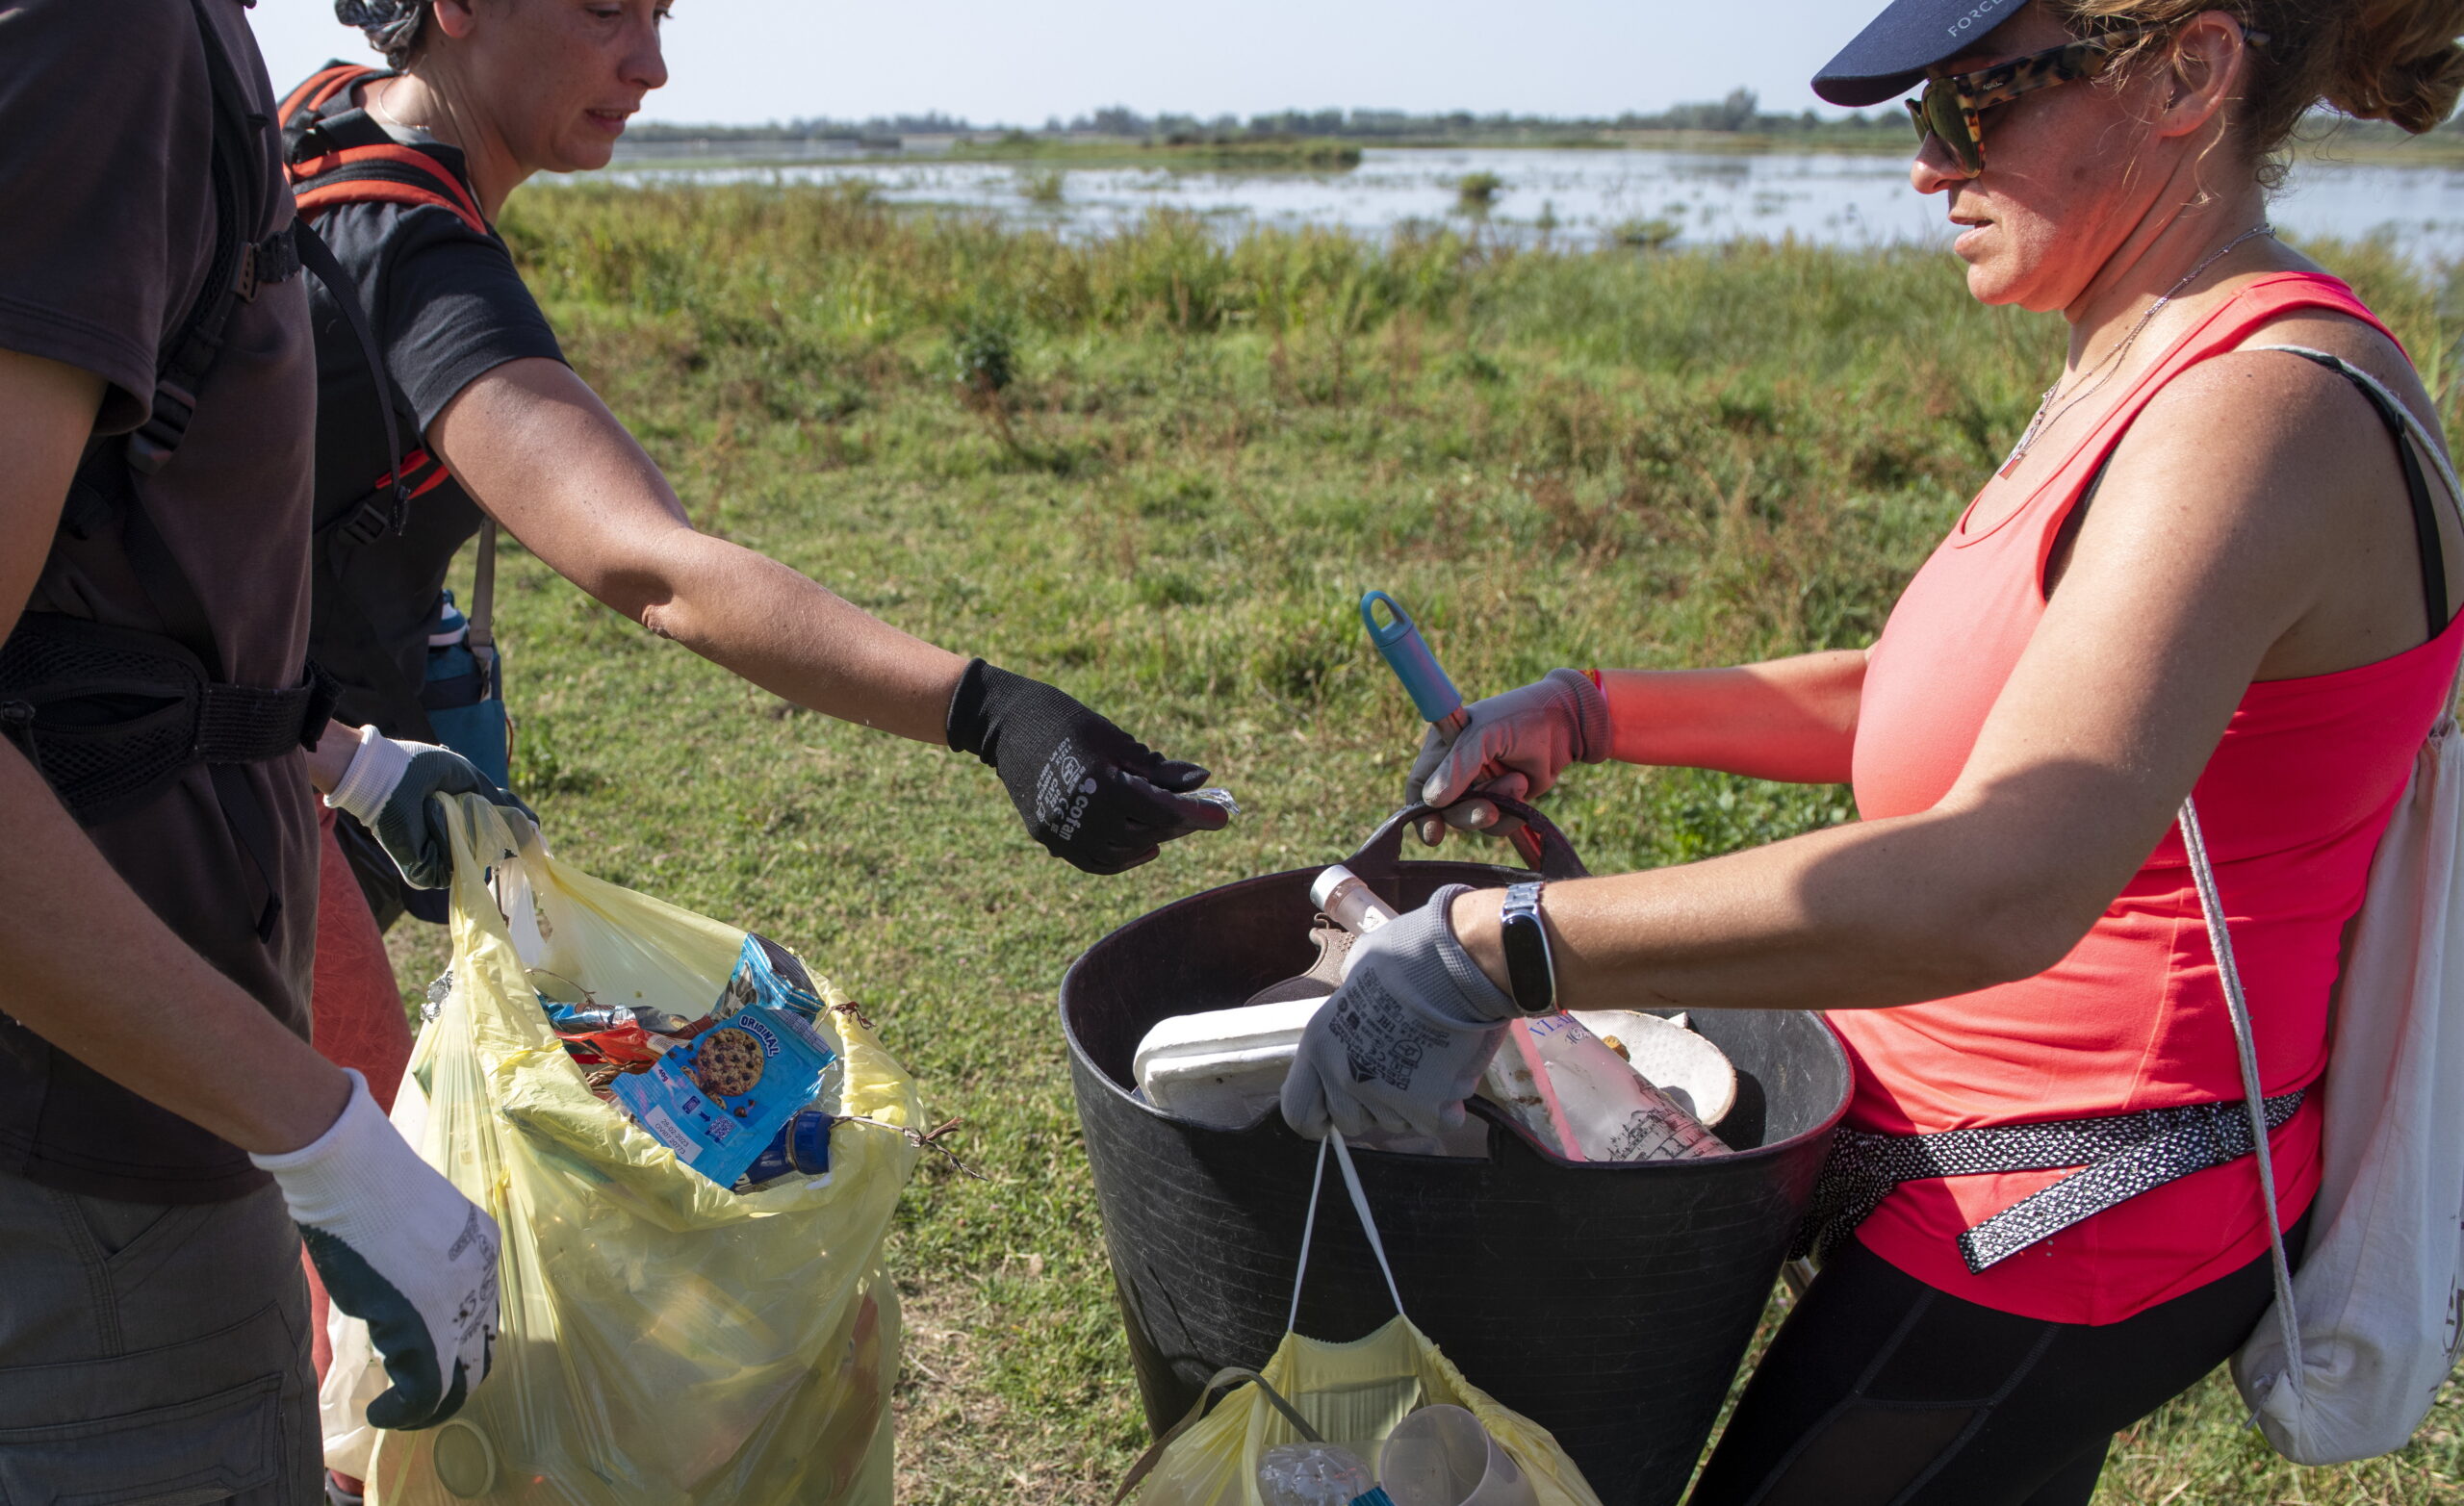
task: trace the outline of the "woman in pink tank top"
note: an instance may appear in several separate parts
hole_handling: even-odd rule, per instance
[[[1454,889],[1362,941],[1349,981],[1304,1038],[1284,1109],[1300,1130],[1447,1122],[1518,1007],[1745,1008],[1825,1008],[1858,1071],[1826,1188],[1825,1265],[1768,1354],[1694,1493],[1700,1505],[2085,1503],[2112,1439],[2238,1348],[2269,1302],[2268,1233],[2227,1013],[2172,814],[2195,791],[2253,1010],[2282,1216],[2297,1220],[2316,1188],[2328,1001],[2373,853],[2427,729],[2449,704],[2464,633],[2451,624],[2464,549],[2435,410],[2402,349],[2348,290],[2269,234],[2266,197],[2290,128],[2319,100],[2422,131],[2452,110],[2464,72],[2457,1],[1895,0],[1815,81],[1827,99],[1862,107],[1922,86],[1913,187],[1943,198],[1975,297],[2065,316],[2070,343],[2062,381],[1906,592],[1874,646],[1725,670],[1571,673],[1479,703],[1453,750],[1424,749],[1412,792],[1445,807],[1476,789],[1538,794],[1574,760],[1705,767],[1773,779],[1853,782],[1861,821],[1686,867],[1548,885],[1539,905],[1554,980],[1510,957],[1497,892]],[[1409,1070],[1361,1068],[1382,1042],[1410,1042]]]

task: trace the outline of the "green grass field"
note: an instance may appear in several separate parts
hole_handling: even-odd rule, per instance
[[[1755,246],[1687,255],[1516,253],[1442,237],[1380,246],[1330,234],[1262,234],[1228,246],[1196,221],[1159,217],[1132,236],[1077,245],[963,217],[899,215],[832,190],[529,189],[505,230],[575,361],[665,467],[700,525],[779,556],[905,628],[1057,682],[1237,790],[1249,813],[1125,878],[1083,878],[1029,845],[988,771],[942,749],[903,743],[788,707],[604,610],[507,545],[500,621],[519,731],[515,772],[562,854],[603,876],[790,942],[865,1003],[989,1185],[923,1165],[893,1247],[911,1327],[901,1431],[905,1501],[1101,1501],[1143,1441],[1053,1011],[1058,978],[1079,950],[1116,925],[1196,888],[1343,855],[1392,807],[1416,732],[1408,705],[1363,644],[1352,601],[1373,584],[1410,602],[1467,689],[1501,690],[1560,664],[1677,666],[1868,642],[1904,579],[2021,424],[2060,355],[2055,321],[1974,307],[1944,258]],[[2427,1503],[2464,1500],[2464,1406],[2446,1404],[2406,1454],[2355,1468],[2299,1471],[2273,1461],[2214,1381],[2122,1442],[2099,1500],[2119,1503]],[[1597,870],[1684,861],[1848,818],[1844,791],[1609,766],[1578,771],[1552,804]],[[2439,288],[2369,247],[2326,247],[2446,387],[2459,317]],[[440,966],[433,932],[395,937],[406,985]]]

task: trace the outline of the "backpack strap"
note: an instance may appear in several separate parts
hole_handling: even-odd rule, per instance
[[[382,202],[411,207],[433,206],[451,212],[475,233],[487,236],[491,231],[475,199],[453,174],[429,154],[414,146],[391,143],[342,148],[296,162],[290,167],[299,215],[310,219],[345,203]]]
[[[278,108],[278,121],[284,134],[286,162],[300,155],[300,137],[320,123],[325,106],[335,98],[368,81],[394,76],[388,71],[341,60],[331,60],[285,97]]]
[[[2438,517],[2419,457],[2429,455],[2453,499],[2456,496],[2455,478],[2441,447],[2399,398],[2374,377],[2335,355],[2310,347],[2286,344],[2258,346],[2253,349],[2297,355],[2345,377],[2371,405],[2390,434],[2401,466],[2413,521],[2423,596],[2432,640],[2442,635],[2450,621],[2445,562]]]
[[[2293,1284],[2293,1273],[2284,1237],[2269,1136],[2270,1126],[2263,1112],[2253,1028],[2240,978],[2228,923],[2193,796],[2187,795],[2175,817],[2193,874],[2195,891],[2231,1022],[2270,1238],[2270,1259],[2275,1300],[2272,1306],[2284,1342],[2287,1370],[2297,1390],[2304,1374],[2300,1330]]]
[[[328,111],[338,104],[347,108],[352,90],[398,73],[336,61],[302,82],[282,106],[288,171],[302,220],[312,220],[347,203],[378,203],[443,208],[481,237],[494,235],[472,191],[438,157],[366,130],[328,129]],[[332,665],[385,697],[411,735],[434,741],[416,685],[406,678],[380,634],[345,583],[349,558],[358,549],[407,526],[409,502],[450,478],[446,466],[421,444],[404,449],[397,429],[394,388],[357,294],[340,275],[325,278],[373,373],[392,464],[359,498],[318,528],[319,563],[330,577],[321,593],[328,623],[347,641],[347,662]],[[493,681],[495,655],[490,632],[494,522],[482,523],[480,579],[473,621],[472,648]]]
[[[493,233],[473,193],[450,169],[427,151],[390,140],[347,140],[328,128],[327,108],[339,101],[347,107],[351,92],[366,84],[400,76],[394,72],[335,61],[309,77],[285,100],[281,112],[287,168],[300,217],[311,221],[341,204],[375,202],[444,208],[483,237]]]
[[[211,679],[223,678],[224,666],[198,594],[142,506],[130,472],[158,473],[179,447],[235,307],[266,286],[300,270],[297,239],[291,224],[260,243],[245,241],[247,230],[262,218],[265,207],[255,165],[262,123],[204,9],[205,0],[191,0],[209,75],[213,125],[211,165],[216,228],[208,273],[198,294],[158,359],[158,378],[148,419],[121,444],[102,440],[90,446],[64,504],[61,531],[83,540],[118,524],[129,565],[171,637],[197,656]]]
[[[393,72],[336,61],[315,73],[292,92],[281,108],[288,171],[301,221],[309,222],[346,203],[378,203],[444,208],[479,236],[494,235],[472,191],[446,164],[422,149],[388,140],[344,140],[327,131],[326,108],[366,83],[399,76]],[[422,446],[404,449],[396,424],[396,392],[356,291],[321,242],[302,252],[319,258],[314,268],[332,293],[371,369],[385,427],[389,467],[355,504],[320,529],[322,543],[344,552],[406,526],[408,501],[448,480],[447,469]]]
[[[286,280],[300,270],[292,226],[287,224],[258,243],[246,240],[247,229],[266,217],[260,174],[252,170],[262,118],[257,115],[198,0],[192,0],[207,66],[212,105],[211,178],[216,220],[214,250],[199,294],[160,356],[147,419],[125,440],[124,462],[145,474],[157,473],[177,450],[192,417],[198,394],[221,347],[227,322],[239,302],[252,301],[261,288]]]
[[[403,453],[396,414],[396,392],[356,290],[320,236],[303,223],[300,242],[313,269],[333,295],[371,370],[389,455],[402,456],[353,506],[315,531],[319,564],[331,575],[331,589],[321,593],[329,611],[337,614],[350,640],[349,654],[360,662],[329,662],[327,667],[371,682],[390,702],[418,717],[407,730],[424,742],[436,740],[420,702],[417,686],[409,683],[392,658],[383,640],[345,583],[348,557],[357,548],[389,532],[398,534],[407,524],[410,499],[441,484],[449,472],[422,447]]]
[[[308,224],[299,224],[296,239],[301,257],[332,295],[355,340],[373,383],[389,457],[404,456],[396,415],[397,394],[355,285],[321,239]],[[414,469],[408,457],[399,460],[383,475],[348,518],[356,519],[376,498],[385,498],[391,531],[398,533],[406,525],[408,501],[415,494],[407,481]],[[444,478],[442,465],[420,490],[430,489]],[[427,461],[425,450],[411,451],[416,458]]]

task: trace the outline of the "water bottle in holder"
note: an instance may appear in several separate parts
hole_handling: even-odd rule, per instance
[[[482,524],[478,548],[478,573],[472,612],[466,620],[449,590],[443,593],[429,638],[424,682],[421,687],[421,704],[439,741],[460,753],[501,787],[509,788],[511,725],[503,698],[501,659],[493,635],[494,555],[497,530],[492,519]]]

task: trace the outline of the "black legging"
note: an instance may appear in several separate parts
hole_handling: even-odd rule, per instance
[[[1955,1298],[1903,1273],[1852,1238],[1832,1258],[1775,1337],[1690,1498],[1689,1506],[2087,1506],[2113,1437],[2194,1385],[2247,1339],[2273,1295],[2268,1257],[2118,1323],[2094,1326],[2023,1318]],[[2297,1260],[2307,1234],[2307,1216],[2286,1235],[2289,1253]]]

